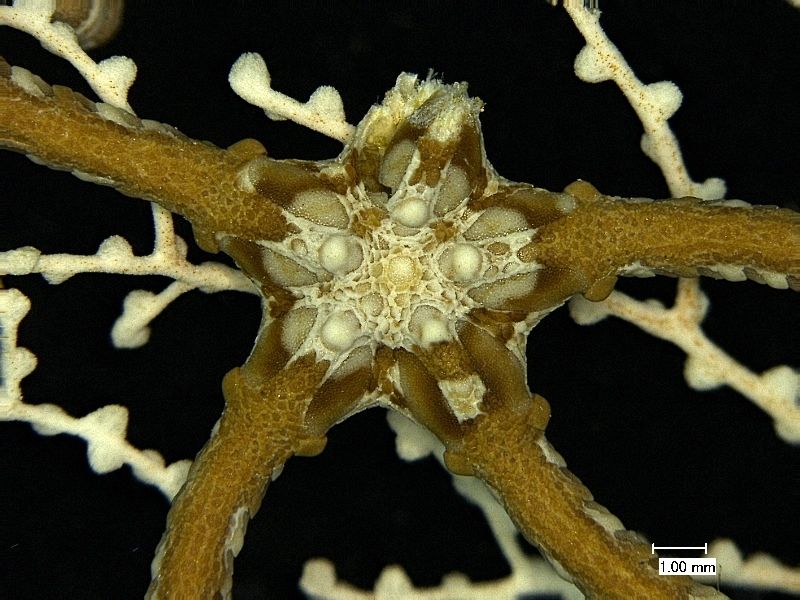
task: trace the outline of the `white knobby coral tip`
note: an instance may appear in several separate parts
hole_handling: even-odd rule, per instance
[[[769,390],[771,402],[769,411],[774,420],[774,425],[777,435],[787,442],[794,444],[800,444],[800,372],[786,365],[779,365],[764,372],[760,375],[759,380],[765,390]]]
[[[395,450],[399,457],[408,462],[416,461],[431,455],[435,455],[442,452],[441,443],[427,430],[404,415],[394,411],[387,411],[387,422],[395,434]]]
[[[234,92],[246,101],[263,109],[266,115],[273,120],[289,120],[346,144],[353,136],[355,127],[346,122],[344,110],[340,94],[331,86],[321,86],[312,94],[307,102],[303,103],[272,89],[270,75],[263,57],[259,54],[250,52],[242,55],[232,66],[228,80]]]
[[[127,464],[131,467],[135,476],[145,483],[156,486],[169,499],[173,498],[185,480],[191,461],[185,460],[166,466],[163,457],[155,450],[139,450],[127,442],[128,409],[120,405],[106,405],[80,418],[73,417],[56,405],[47,403],[31,405],[18,401],[7,411],[7,415],[0,414],[4,420],[15,420],[29,423],[39,435],[54,435],[65,434],[77,436],[87,442],[87,458],[92,469],[99,474],[109,473]]]
[[[570,314],[579,325],[591,325],[609,315],[628,321],[654,336],[672,342],[688,355],[684,367],[684,375],[688,385],[697,390],[708,390],[723,385],[727,385],[749,399],[773,419],[776,433],[787,443],[800,444],[800,373],[785,365],[776,366],[759,375],[744,367],[710,340],[700,326],[708,306],[708,300],[700,290],[696,280],[680,279],[674,307],[668,308],[654,300],[638,301],[616,290],[603,301],[596,303],[577,297],[570,301]]]
[[[98,474],[108,473],[120,468],[125,462],[122,450],[127,431],[128,421],[128,410],[122,405],[108,405],[98,409],[79,420],[86,431],[86,438],[88,442],[87,454],[90,466]],[[116,443],[112,444],[108,443],[107,437],[116,438]]]
[[[106,405],[81,418],[72,417],[57,405],[48,403],[32,405],[24,403],[20,385],[21,380],[36,368],[36,357],[29,350],[17,346],[18,325],[30,309],[30,300],[17,289],[0,290],[0,373],[3,377],[0,381],[0,420],[28,422],[39,435],[69,434],[77,436],[87,441],[87,455],[90,466],[96,473],[108,473],[128,463],[138,479],[159,488],[168,498],[173,498],[185,480],[190,461],[179,461],[167,467],[162,456],[153,450],[137,450],[126,441],[128,410],[121,405]]]
[[[96,64],[81,47],[74,29],[69,24],[51,21],[55,8],[55,3],[51,0],[18,0],[10,7],[0,6],[0,25],[6,25],[32,35],[50,52],[67,60],[75,67],[102,101],[129,112],[134,113],[127,100],[129,90],[136,76],[136,65],[129,57],[115,56]]]
[[[773,557],[764,553],[756,553],[745,558],[742,552],[732,540],[722,538],[714,541],[708,546],[708,555],[716,557],[718,562],[725,565],[726,574],[724,575],[723,582],[733,586],[737,586],[759,588],[794,595],[800,592],[800,567],[787,565],[781,563]]]
[[[597,83],[610,80],[613,74],[607,63],[601,59],[600,53],[593,47],[585,45],[578,54],[574,62],[574,70],[577,77],[583,81],[590,83]]]
[[[19,382],[36,369],[37,361],[36,356],[28,350],[17,346],[18,327],[21,321],[30,310],[30,301],[21,291],[14,289],[0,291],[0,376],[0,409],[20,400],[22,396]]]
[[[331,86],[319,86],[311,95],[306,105],[309,109],[317,112],[335,121],[346,123],[346,118],[342,100],[337,90]]]
[[[114,346],[118,348],[137,348],[148,342],[150,330],[148,326],[168,305],[182,294],[195,289],[208,293],[228,290],[257,293],[251,281],[239,271],[228,266],[212,262],[195,265],[186,260],[187,246],[184,240],[175,234],[171,214],[153,203],[155,242],[151,255],[136,256],[127,240],[119,236],[112,236],[103,241],[94,255],[74,255],[66,254],[44,255],[35,247],[24,247],[0,253],[0,274],[25,275],[39,272],[50,284],[59,284],[79,273],[99,272],[132,275],[161,275],[175,280],[158,294],[141,290],[133,290],[125,300],[122,314],[113,325],[111,335]]]
[[[137,75],[137,67],[134,61],[128,57],[116,55],[103,60],[97,64],[97,69],[108,81],[108,91],[116,101],[110,102],[104,98],[104,101],[120,108],[127,106],[127,95]],[[128,112],[132,112],[128,106]]]
[[[145,290],[133,290],[126,297],[123,303],[123,311],[112,327],[111,336],[113,345],[117,348],[135,349],[145,345],[149,340],[151,331],[149,324],[170,304],[181,295],[191,290],[193,286],[181,281],[174,281],[168,287],[158,294]]]
[[[609,310],[603,302],[592,302],[580,295],[576,295],[569,301],[568,306],[569,313],[572,319],[579,325],[592,325],[601,321],[611,314]]]
[[[259,53],[248,52],[241,55],[232,66],[228,78],[230,86],[236,94],[251,104],[258,105],[258,100],[263,94],[265,90],[271,90],[271,77],[263,57]],[[268,115],[274,120],[280,120],[285,117]]]
[[[676,84],[671,81],[661,81],[646,85],[644,89],[645,95],[645,101],[651,105],[656,113],[658,119],[665,121],[673,116],[682,103],[683,97],[682,93]]]
[[[646,155],[658,165],[664,175],[673,197],[692,196],[708,199],[717,199],[725,196],[725,185],[721,179],[710,179],[701,184],[693,181],[687,172],[678,143],[667,122],[680,106],[682,101],[682,94],[673,82],[663,81],[645,85],[636,76],[619,50],[608,38],[600,25],[598,12],[585,10],[576,3],[568,3],[563,5],[587,43],[577,55],[574,65],[576,75],[585,82],[594,83],[610,80],[615,82],[637,114],[644,127],[645,133],[642,139],[642,148]]]

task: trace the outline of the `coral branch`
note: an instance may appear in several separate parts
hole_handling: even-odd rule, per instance
[[[717,557],[721,569],[723,580],[728,584],[765,590],[771,590],[791,594],[800,594],[800,567],[787,567],[771,556],[761,553],[752,555],[745,559],[742,553],[731,540],[716,540],[709,545],[709,554]]]
[[[222,234],[236,229],[239,236],[255,239],[277,239],[285,235],[287,225],[278,208],[260,194],[242,189],[239,179],[242,168],[255,158],[264,156],[265,149],[255,140],[243,140],[226,150],[187,138],[168,126],[151,121],[142,121],[129,114],[104,104],[96,105],[64,87],[51,87],[24,69],[11,68],[0,59],[0,146],[36,157],[51,167],[67,170],[96,183],[111,185],[131,196],[159,202],[164,207],[191,220],[198,241],[206,250],[217,251],[217,239],[211,232]]]
[[[58,284],[79,273],[113,273],[129,275],[159,275],[176,280],[158,295],[144,290],[133,290],[125,299],[122,314],[112,327],[112,341],[117,348],[134,348],[145,344],[150,336],[147,325],[173,301],[182,294],[195,289],[208,293],[223,291],[258,293],[250,280],[239,271],[223,264],[211,262],[195,265],[186,260],[187,247],[184,241],[174,233],[171,213],[153,203],[155,238],[153,251],[148,256],[135,256],[128,242],[120,236],[109,237],[100,246],[96,254],[85,256],[66,254],[43,255],[34,247],[25,247],[0,253],[0,274],[25,275],[35,273],[42,274],[49,283]]]
[[[266,64],[258,53],[244,53],[232,66],[229,77],[229,82],[232,88],[242,99],[263,109],[266,115],[273,120],[289,120],[344,143],[351,139],[355,131],[355,127],[346,121],[341,97],[335,88],[323,85],[314,91],[307,102],[302,103],[272,89],[270,76]]]
[[[115,56],[97,63],[80,47],[75,30],[65,22],[52,22],[56,3],[45,0],[16,0],[12,7],[0,6],[0,25],[6,25],[27,33],[39,40],[44,48],[56,55],[68,60],[80,73],[103,102],[133,114],[133,110],[128,103],[127,94],[136,77],[136,65],[129,57]]]
[[[30,300],[18,290],[0,290],[0,373],[2,380],[0,387],[0,406],[9,407],[22,398],[20,382],[32,372],[37,366],[37,360],[34,354],[28,350],[17,346],[19,324],[30,309]]]
[[[156,486],[169,500],[175,495],[185,480],[191,461],[182,460],[165,467],[164,458],[156,450],[138,450],[125,440],[129,412],[125,407],[117,405],[107,405],[81,418],[72,417],[55,404],[30,405],[23,402],[20,386],[21,380],[33,371],[36,365],[36,357],[25,348],[17,347],[17,331],[20,322],[30,308],[30,301],[18,290],[0,290],[0,372],[3,377],[0,387],[0,420],[28,422],[41,435],[71,434],[87,441],[87,454],[91,468],[98,473],[108,473],[126,464],[131,467],[135,476],[143,482]]]
[[[740,364],[709,340],[700,327],[708,305],[707,298],[691,280],[680,280],[675,304],[670,310],[653,300],[642,302],[616,291],[602,303],[593,303],[577,296],[570,303],[570,313],[579,324],[593,324],[608,315],[613,315],[635,324],[652,335],[674,343],[687,354],[684,376],[691,387],[701,390],[711,389],[725,383],[752,401],[773,418],[777,434],[787,442],[800,443],[800,373],[787,366],[775,367],[759,375],[753,373]]]
[[[43,275],[49,283],[58,284],[79,273],[98,273],[136,275],[160,275],[180,281],[186,286],[186,290],[199,289],[206,292],[233,291],[255,293],[252,283],[240,272],[220,263],[211,262],[195,265],[186,260],[186,245],[180,238],[176,238],[176,245],[169,249],[157,243],[152,253],[146,256],[135,256],[127,241],[118,235],[106,239],[93,255],[54,254],[46,255],[30,246],[0,253],[0,274],[23,275],[38,273]]]
[[[580,79],[592,83],[613,80],[621,90],[643,124],[645,131],[641,143],[643,151],[656,163],[665,175],[672,196],[691,196],[706,199],[718,199],[724,197],[726,190],[724,180],[717,178],[711,178],[702,183],[697,183],[690,178],[676,139],[667,122],[680,106],[682,101],[682,94],[674,82],[666,81],[645,85],[635,75],[625,59],[615,45],[609,39],[599,24],[600,12],[585,9],[581,2],[564,2],[565,8],[587,43],[575,59],[575,73]]]
[[[140,450],[132,446],[125,438],[129,411],[121,405],[106,405],[81,418],[71,417],[58,406],[51,404],[32,405],[21,402],[13,402],[6,406],[0,405],[0,420],[28,422],[39,435],[70,434],[87,441],[87,455],[89,464],[94,472],[101,474],[109,473],[125,465],[129,465],[137,479],[147,484],[157,487],[168,499],[172,499],[184,483],[192,460],[181,460],[166,466],[161,453],[151,449]]]

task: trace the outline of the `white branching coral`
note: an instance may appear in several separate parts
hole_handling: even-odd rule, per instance
[[[66,23],[52,20],[57,3],[53,0],[15,0],[12,6],[0,6],[0,25],[5,25],[28,33],[40,41],[44,48],[70,62],[80,73],[103,102],[133,113],[127,99],[128,93],[136,77],[136,66],[132,59],[122,56],[114,56],[97,63],[81,48],[75,30]]]
[[[186,245],[174,232],[169,214],[154,208],[156,239],[152,254],[137,257],[126,240],[116,236],[107,239],[93,255],[47,254],[28,246],[0,254],[0,274],[21,275],[40,273],[51,283],[59,283],[78,273],[107,273],[163,276],[175,280],[159,293],[138,290],[128,293],[123,312],[112,328],[112,339],[117,347],[137,347],[147,342],[150,321],[177,297],[190,290],[254,292],[253,285],[238,271],[215,263],[193,264],[186,259]],[[34,355],[17,344],[17,329],[31,302],[15,290],[0,290],[0,327],[2,331],[2,387],[0,391],[0,418],[31,423],[41,434],[69,433],[87,440],[89,465],[97,472],[107,472],[128,463],[140,479],[156,486],[170,499],[185,478],[188,460],[167,465],[155,450],[136,450],[125,440],[128,416],[125,406],[105,405],[79,419],[50,404],[24,404],[19,382],[37,366]],[[776,367],[759,376],[742,368],[704,337],[700,328],[702,295],[692,282],[683,281],[674,307],[669,309],[615,293],[602,305],[579,301],[571,305],[577,321],[586,322],[608,315],[619,316],[681,346],[688,354],[686,377],[697,390],[727,383],[754,400],[775,420],[777,430],[786,440],[797,440],[798,375],[788,367]],[[558,594],[565,598],[579,598],[572,586],[556,577],[544,561],[528,557],[521,549],[512,524],[485,488],[468,479],[455,477],[457,490],[481,508],[511,569],[511,575],[491,582],[472,581],[464,575],[446,575],[439,586],[417,587],[401,567],[387,567],[370,593],[340,581],[331,562],[319,559],[308,563],[300,585],[310,597],[344,600],[374,598],[513,598],[524,593]],[[624,58],[603,33],[596,17],[570,5],[569,11],[588,43],[576,62],[576,73],[587,81],[615,80],[646,126],[641,147],[661,168],[674,195],[690,194],[710,198],[724,196],[722,180],[712,179],[700,185],[689,178],[680,150],[666,122],[682,102],[678,88],[666,81],[645,86],[634,77]],[[238,95],[261,108],[273,119],[290,119],[344,143],[354,130],[346,121],[340,97],[332,88],[319,88],[305,104],[272,90],[266,64],[257,54],[245,54],[231,70],[230,83]],[[47,47],[74,63],[104,101],[130,111],[126,96],[136,69],[127,59],[96,64],[73,44],[74,35],[61,25],[52,23],[44,2],[17,2],[13,8],[0,7],[0,24],[9,24],[49,41]],[[721,542],[710,549],[726,565],[723,577],[735,570],[730,582],[798,591],[797,570],[787,568],[772,560],[752,557],[743,562],[736,548]],[[398,454],[409,461],[440,452],[439,447],[417,431],[409,431],[398,416],[389,417],[397,434]],[[474,269],[474,258],[466,255],[457,262],[459,276],[467,277]],[[333,247],[330,260],[337,261]]]
[[[726,581],[730,584],[744,587],[769,589],[796,596],[800,590],[800,568],[788,568],[773,557],[763,553],[754,554],[745,559],[742,552],[732,540],[723,539],[716,541],[709,546],[709,555],[716,557],[721,565],[725,565]]]
[[[106,405],[81,418],[72,417],[55,404],[28,404],[24,402],[20,385],[21,380],[32,373],[36,366],[36,358],[28,349],[17,346],[18,327],[30,307],[30,302],[20,291],[13,290],[0,290],[0,372],[4,375],[0,387],[0,420],[28,422],[41,435],[71,434],[87,441],[87,455],[90,466],[96,473],[105,474],[128,464],[137,478],[146,483],[155,486],[170,499],[176,494],[185,480],[191,461],[185,460],[166,466],[163,458],[156,450],[138,450],[125,440],[128,420],[128,411],[123,405]]]
[[[246,101],[262,108],[267,116],[273,120],[290,120],[303,126],[345,143],[352,137],[356,127],[347,123],[341,98],[337,90],[330,86],[322,86],[316,89],[304,104],[272,89],[271,78],[264,59],[257,53],[244,53],[232,66],[229,76],[229,82],[233,90]]]
[[[579,600],[584,596],[576,587],[564,579],[542,558],[529,556],[522,547],[517,529],[501,505],[485,485],[475,478],[452,475],[454,487],[465,498],[480,509],[495,538],[511,571],[507,577],[492,581],[472,581],[462,573],[450,573],[444,576],[439,586],[424,588],[416,587],[402,567],[397,565],[387,566],[381,573],[371,591],[361,590],[337,578],[334,564],[324,559],[313,559],[306,563],[299,586],[310,598],[329,600],[445,600],[456,598],[463,600],[480,600],[486,598],[501,600],[516,600],[522,594],[530,595],[557,596],[565,600]],[[443,446],[430,432],[395,412],[388,412],[387,419],[396,436],[395,445],[398,456],[407,461],[417,461],[432,455],[444,468]]]
[[[143,345],[149,337],[148,324],[181,294],[197,289],[205,292],[232,291],[255,293],[253,285],[241,272],[228,266],[212,262],[194,265],[186,260],[187,245],[174,231],[171,213],[154,204],[153,213],[155,234],[153,251],[148,256],[135,256],[129,243],[121,236],[113,236],[104,240],[95,255],[83,256],[68,254],[44,255],[34,247],[25,247],[0,253],[0,274],[15,275],[41,274],[50,284],[59,284],[79,273],[97,273],[135,275],[160,275],[176,280],[158,294],[143,290],[131,291],[125,301],[122,314],[113,326],[112,336],[115,346],[122,348],[133,348]]]
[[[30,309],[30,301],[19,290],[0,290],[0,322],[2,334],[0,340],[2,347],[0,351],[0,371],[3,376],[0,400],[5,411],[23,395],[20,386],[21,380],[30,374],[36,367],[36,357],[29,350],[17,346],[19,324]]]
[[[685,165],[677,140],[667,124],[668,119],[674,115],[682,103],[682,94],[675,82],[663,81],[645,85],[637,78],[625,59],[600,27],[600,12],[586,10],[576,2],[565,2],[565,8],[587,43],[575,59],[575,74],[585,82],[595,83],[611,80],[617,85],[633,108],[645,129],[641,142],[642,150],[659,166],[667,181],[671,193],[674,197],[691,196],[707,199],[723,198],[726,190],[724,181],[718,178],[712,178],[700,183],[692,181]]]
[[[176,280],[158,295],[145,290],[133,290],[125,299],[122,313],[112,327],[111,338],[117,348],[134,348],[145,344],[149,337],[148,324],[181,294],[196,289],[209,293],[229,290],[254,293],[253,284],[239,271],[219,263],[191,264],[186,260],[187,244],[174,232],[171,213],[153,204],[155,239],[153,252],[147,256],[135,256],[125,238],[113,236],[105,240],[93,256],[80,256],[68,254],[45,255],[31,246],[0,253],[0,275],[16,275],[41,274],[50,284],[59,284],[80,273],[99,273],[133,275],[162,275]],[[0,387],[0,420],[28,422],[42,435],[70,434],[86,440],[89,465],[99,474],[107,473],[128,464],[138,479],[159,489],[171,500],[185,480],[191,461],[185,459],[165,467],[164,460],[156,450],[138,450],[125,441],[129,413],[125,407],[117,405],[104,406],[81,418],[72,417],[55,404],[25,404],[19,382],[36,368],[36,358],[29,350],[16,346],[18,325],[30,308],[30,302],[20,291],[0,289],[0,373],[4,374]]]
[[[700,328],[708,303],[697,279],[680,281],[673,309],[667,309],[656,301],[640,302],[617,291],[601,303],[593,303],[577,296],[569,303],[572,317],[580,324],[593,324],[607,315],[613,315],[631,322],[651,334],[674,343],[688,354],[684,374],[688,384],[696,390],[706,390],[727,384],[752,401],[773,418],[778,435],[789,443],[800,443],[800,373],[787,365],[777,366],[759,375],[754,374],[710,341]],[[639,81],[622,55],[605,34],[599,24],[599,13],[587,11],[567,2],[566,9],[587,42],[575,61],[576,76],[591,83],[613,80],[624,94],[644,126],[642,149],[661,169],[673,196],[693,196],[711,200],[721,198],[725,193],[725,184],[721,179],[712,178],[698,184],[689,177],[677,140],[667,123],[682,103],[682,94],[673,82],[664,81],[646,85]],[[785,281],[775,287],[785,287]]]
[[[0,252],[0,275],[20,276],[39,273],[51,284],[59,284],[80,273],[97,273],[135,275],[162,275],[176,280],[157,295],[144,290],[133,290],[125,300],[122,313],[112,327],[112,340],[118,348],[135,348],[147,343],[149,335],[148,324],[181,294],[196,289],[208,292],[232,290],[255,293],[252,283],[238,270],[218,263],[192,264],[186,260],[187,245],[174,231],[172,214],[153,203],[154,246],[150,256],[135,256],[129,243],[118,235],[105,240],[94,255],[46,254],[31,246]],[[140,481],[156,486],[171,500],[185,480],[191,461],[183,460],[167,466],[158,451],[136,449],[125,440],[129,411],[119,404],[104,406],[81,418],[72,417],[55,404],[26,404],[19,383],[36,368],[37,361],[32,352],[17,345],[17,333],[20,322],[30,308],[30,301],[19,290],[0,290],[0,420],[28,422],[42,435],[70,434],[86,440],[89,464],[96,473],[107,473],[127,464]],[[127,101],[127,93],[135,78],[137,65],[127,57],[113,57],[96,64],[80,46],[74,29],[66,23],[53,21],[56,2],[37,0],[17,0],[11,7],[0,7],[0,23],[33,35],[50,52],[67,60],[77,69],[103,101],[109,105],[133,113]],[[14,69],[12,74],[25,89],[37,85],[34,75],[23,69]]]
[[[252,283],[237,270],[217,263],[193,265],[186,260],[186,243],[174,234],[171,214],[154,204],[155,242],[153,252],[145,257],[134,256],[129,243],[119,236],[108,237],[93,256],[59,255],[44,255],[32,246],[0,253],[0,275],[25,275],[39,273],[51,284],[60,284],[78,273],[114,273],[130,275],[160,275],[176,279],[167,289],[157,295],[140,289],[132,291],[125,300],[123,312],[112,328],[112,339],[117,347],[132,348],[146,343],[149,331],[146,325],[179,295],[193,289],[209,292],[233,290],[253,293]],[[28,422],[41,435],[70,434],[86,440],[89,465],[99,474],[107,473],[128,464],[138,479],[159,489],[170,499],[175,495],[185,480],[191,461],[185,459],[166,466],[160,454],[154,450],[139,450],[125,441],[129,413],[123,405],[106,405],[81,418],[72,417],[55,404],[26,404],[19,383],[36,368],[37,359],[28,349],[17,346],[17,335],[20,322],[30,309],[30,300],[17,290],[0,290],[0,371],[3,377],[0,383],[0,420]]]
[[[674,307],[668,308],[656,300],[638,301],[620,292],[614,292],[603,303],[593,303],[577,297],[570,302],[570,312],[577,323],[586,325],[593,324],[610,315],[629,321],[652,335],[670,341],[682,349],[687,355],[684,372],[687,383],[696,390],[708,390],[723,385],[728,385],[752,401],[773,418],[777,435],[790,443],[800,443],[800,373],[786,365],[776,366],[759,375],[751,372],[709,340],[700,326],[708,306],[708,300],[693,280],[680,280]]]

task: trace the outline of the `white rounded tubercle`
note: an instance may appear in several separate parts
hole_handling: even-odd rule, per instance
[[[482,264],[482,256],[480,250],[473,245],[464,243],[454,245],[452,256],[452,267],[455,281],[468,281],[476,278],[480,271]]]
[[[351,348],[355,341],[361,333],[361,327],[358,317],[351,311],[346,312],[337,312],[330,315],[321,328],[320,337],[323,345],[331,351],[339,352],[343,352]]]
[[[361,265],[363,258],[363,252],[359,243],[355,237],[351,235],[334,234],[328,237],[321,245],[319,249],[319,261],[321,266],[328,271],[334,274],[341,275],[351,272]]]
[[[442,272],[449,280],[463,282],[476,280],[481,272],[483,264],[483,258],[481,250],[472,244],[466,243],[458,243],[444,251],[439,258],[439,265]]]
[[[417,228],[421,227],[427,223],[430,219],[428,202],[420,196],[411,195],[398,202],[392,210],[392,219],[408,227]]]
[[[411,318],[409,328],[419,343],[423,348],[427,348],[436,343],[453,340],[453,336],[450,331],[448,320],[441,311],[431,306],[423,305],[415,309]]]

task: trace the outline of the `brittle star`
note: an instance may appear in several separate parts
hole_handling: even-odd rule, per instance
[[[659,578],[648,563],[650,548],[622,535],[545,440],[549,406],[542,397],[528,392],[524,348],[526,335],[537,322],[576,293],[600,301],[612,291],[617,275],[647,269],[680,276],[737,271],[760,280],[784,280],[796,289],[800,275],[798,215],[784,209],[739,207],[688,199],[648,202],[605,197],[586,182],[575,182],[560,194],[501,178],[485,157],[478,117],[482,103],[467,96],[466,86],[403,74],[381,104],[371,108],[338,158],[321,162],[272,160],[257,141],[245,140],[224,151],[159,128],[147,129],[132,116],[112,123],[71,91],[41,87],[37,94],[14,83],[5,65],[0,82],[0,117],[5,147],[37,156],[47,163],[105,178],[127,194],[153,200],[190,220],[202,248],[227,252],[263,292],[264,319],[254,349],[245,364],[224,378],[225,412],[169,513],[167,532],[159,548],[150,597],[207,597],[230,587],[231,561],[241,546],[244,527],[259,506],[268,483],[292,455],[315,455],[324,448],[327,429],[354,413],[377,404],[400,411],[431,430],[446,446],[446,464],[455,473],[478,476],[495,489],[525,535],[573,576],[587,595],[603,595],[613,586],[619,598],[645,592],[655,597],[676,597],[694,584],[679,578]],[[85,141],[80,148],[48,132],[66,129]],[[574,549],[603,549],[602,565]]]
[[[540,396],[531,396],[525,382],[524,338],[537,321],[576,293],[598,301],[612,290],[616,275],[647,269],[683,276],[736,271],[757,279],[778,280],[787,272],[789,285],[797,287],[797,243],[797,216],[778,209],[749,209],[686,199],[652,204],[605,197],[583,181],[558,194],[501,179],[485,159],[478,118],[481,103],[468,97],[463,86],[401,76],[395,89],[364,119],[339,159],[325,162],[273,161],[256,141],[245,141],[224,152],[160,130],[144,131],[134,118],[125,124],[105,121],[65,89],[25,99],[32,105],[6,119],[21,134],[7,145],[53,164],[109,179],[129,194],[154,200],[190,219],[204,248],[228,252],[264,292],[264,323],[251,358],[225,379],[226,411],[212,440],[197,460],[187,485],[173,507],[152,595],[202,595],[229,586],[230,560],[241,542],[241,529],[257,508],[267,483],[290,455],[319,453],[329,426],[376,403],[402,412],[431,429],[447,445],[448,466],[455,472],[479,476],[497,490],[527,536],[576,577],[587,594],[605,593],[608,561],[636,578],[636,589],[664,595],[659,586],[691,585],[681,580],[657,580],[642,562],[650,552],[598,526],[603,511],[568,473],[543,436],[550,409]],[[25,125],[43,105],[55,108],[52,116],[70,123],[86,142],[83,153],[51,139]],[[591,558],[576,556],[570,530],[585,545],[606,548],[603,570],[593,569]],[[115,146],[138,158],[114,165]],[[524,509],[530,503],[552,506],[543,516]],[[22,93],[5,81],[1,99]],[[613,585],[623,598],[629,593],[616,578]],[[685,243],[703,238],[702,248]]]

